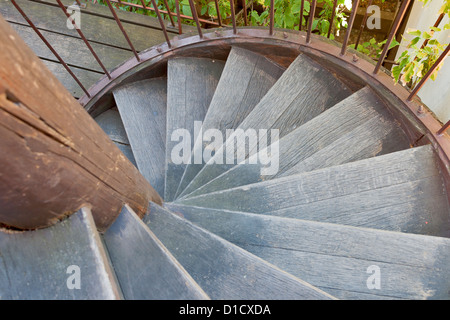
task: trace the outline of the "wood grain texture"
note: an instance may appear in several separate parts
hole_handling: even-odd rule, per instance
[[[309,220],[332,222],[345,225],[362,226],[397,231],[435,235],[449,234],[449,210],[444,189],[432,147],[428,145],[372,158],[304,173],[252,184],[181,200],[180,203],[213,208],[297,218]]]
[[[167,78],[156,78],[133,83],[119,88],[114,91],[114,96],[119,111],[138,167],[140,171],[160,195],[164,194],[166,126],[167,96]]]
[[[91,206],[96,225],[101,231],[108,227],[119,213],[123,203],[128,203],[140,216],[148,205],[148,200],[152,199],[160,203],[161,199],[140,173],[120,151],[86,111],[81,107],[5,21],[0,17],[0,40],[2,47],[0,54],[0,118],[1,144],[0,166],[2,170],[0,177],[0,201],[1,205],[0,222],[21,229],[33,229],[47,226],[87,205]]]
[[[116,145],[133,164],[137,166],[128,138],[117,108],[112,108],[102,113],[93,119],[97,122],[97,123]]]
[[[99,43],[111,47],[116,47],[130,52],[130,48],[107,6],[104,6],[90,2],[87,7],[81,10],[81,26],[83,33],[89,41]],[[67,28],[66,23],[67,18],[61,8],[57,5],[56,1],[38,1],[16,0],[19,5],[29,17],[34,24],[41,30],[58,33],[66,37],[66,45],[70,42],[69,38],[80,38],[76,30]],[[162,33],[157,18],[141,15],[131,14],[122,10],[116,10],[119,17],[121,17],[124,28],[138,51],[141,51],[153,45],[166,41]],[[29,25],[15,8],[10,1],[0,0],[0,12],[8,22],[12,22],[26,26]],[[75,2],[70,0],[62,0],[63,4],[71,6]]]
[[[46,31],[40,31],[43,35],[56,51],[63,59],[70,66],[81,68],[103,74],[103,70],[96,60],[93,58],[92,54],[81,38],[68,38],[67,36],[52,32]],[[40,58],[57,63],[59,62],[50,50],[34,31],[31,27],[17,24],[10,24],[24,41],[27,45],[31,47],[34,53]],[[132,57],[133,53],[127,50],[107,46],[97,43],[92,43],[91,45],[98,56],[107,69],[110,70]]]
[[[272,62],[263,56],[239,47],[232,47],[220,79],[204,120],[202,128],[204,132],[209,129],[215,129],[219,130],[225,134],[226,129],[232,129],[237,128],[240,124],[259,102],[262,98],[276,82],[283,73],[285,69]],[[197,152],[196,149],[201,149],[205,146],[203,141],[196,141],[192,153],[191,164],[187,166],[176,195],[178,197],[203,166],[203,164],[194,164],[193,155]]]
[[[50,60],[42,60],[46,66],[55,76],[72,95],[73,97],[77,99],[81,97],[85,94],[83,90],[70,75],[64,67],[58,62]],[[84,86],[85,88],[89,88],[93,85],[100,79],[103,74],[98,72],[90,71],[82,68],[72,67],[71,69],[72,71]]]
[[[144,221],[154,233],[194,279],[212,299],[275,299],[279,300],[288,299],[332,299],[331,296],[298,279],[232,244],[206,231],[175,215],[161,207],[151,204],[151,208]]]
[[[191,183],[190,187],[197,190],[184,196],[185,198],[276,178],[372,157],[390,152],[397,151],[409,148],[409,144],[405,135],[398,124],[389,119],[384,105],[372,91],[367,87],[360,90],[296,129],[279,140],[278,155],[273,161],[278,163],[278,170],[270,175],[263,175],[262,170],[267,166],[262,163],[256,146],[249,152],[255,155],[250,157],[243,163],[233,167],[214,179],[216,167],[225,168],[225,166],[215,165],[206,165]],[[270,147],[259,151],[261,155],[274,154],[274,148]]]
[[[445,271],[450,261],[450,239],[386,231],[295,219],[195,207],[181,206],[170,204],[170,209],[182,215],[197,225],[210,231],[291,273],[326,291],[332,291],[338,299],[449,299],[450,275]],[[368,272],[368,268],[374,265],[380,269],[380,289],[368,289],[367,282],[373,271]]]
[[[121,299],[121,293],[110,265],[104,248],[89,209],[83,208],[65,220],[53,226],[42,230],[21,232],[8,232],[0,231],[0,294],[0,298],[7,300],[80,300]],[[76,271],[79,275],[79,289],[70,289],[67,284],[76,284],[76,280],[72,280]],[[70,270],[71,266],[79,267],[78,271]]]
[[[17,2],[32,21],[40,30],[66,62],[68,62],[72,70],[86,88],[90,87],[98,81],[103,72],[90,54],[76,31],[66,27],[66,16],[54,0],[33,1],[17,0]],[[90,2],[86,8],[81,10],[82,31],[109,70],[134,55],[114,19],[108,7]],[[57,78],[75,98],[79,98],[85,94],[78,85],[38,37],[9,0],[0,0],[0,13],[19,33],[26,43],[40,58],[44,58],[47,65]],[[121,10],[115,10],[121,20],[123,26],[136,49],[141,51],[158,44],[166,42],[157,18],[144,15],[139,15]],[[196,32],[196,28],[188,25],[183,25],[183,32],[189,33]],[[169,28],[167,29],[170,39],[177,35],[177,30]],[[75,1],[69,0],[63,0],[64,5],[72,5]]]
[[[261,129],[279,129],[279,139],[293,130],[317,116],[324,111],[349,96],[351,92],[344,84],[325,69],[305,55],[300,54],[267,93],[238,127],[244,133],[236,135],[236,150],[248,143],[243,136],[248,129],[256,130]],[[208,179],[210,180],[230,169],[233,165],[222,166],[213,164],[218,162],[216,158],[211,158],[210,163],[215,167],[213,172],[208,173]],[[192,180],[191,185],[186,187],[184,192],[180,193],[180,197],[184,196],[200,186]],[[248,153],[254,148],[251,146],[243,146]],[[222,149],[226,150],[225,145],[232,142],[228,140]],[[257,137],[263,140],[264,137]],[[220,155],[221,151],[216,153]]]
[[[130,300],[177,300],[208,299],[208,297],[170,253],[134,212],[129,207],[125,205],[119,217],[103,236],[107,248],[125,299]]]
[[[204,120],[224,67],[224,62],[210,59],[198,58],[178,58],[169,60],[168,65],[167,117],[166,150],[166,164],[165,187],[164,197],[165,201],[171,201],[174,197],[183,174],[186,165],[182,163],[177,165],[172,162],[172,150],[180,141],[178,140],[172,141],[172,133],[178,129],[188,130],[190,141],[189,151],[192,150],[195,141],[194,130],[194,122]],[[176,140],[180,137],[174,137]]]

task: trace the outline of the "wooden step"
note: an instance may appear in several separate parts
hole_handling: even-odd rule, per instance
[[[107,248],[125,299],[134,300],[179,300],[208,299],[208,297],[170,253],[129,206],[125,205],[119,217],[103,236]]]
[[[204,121],[204,119],[224,67],[224,62],[210,59],[185,57],[168,60],[168,69],[167,100],[166,157],[166,165],[165,188],[164,197],[165,201],[171,201],[174,197],[185,168],[185,164],[173,164],[171,154],[173,149],[181,140],[176,140],[172,141],[172,133],[178,129],[184,129],[189,133],[190,140],[189,151],[192,150],[195,141],[194,130],[194,121]],[[177,136],[173,139],[182,139]]]
[[[431,144],[419,147],[332,167],[257,183],[180,200],[182,204],[221,209],[297,218],[308,220],[323,221],[341,224],[432,235],[449,235],[449,211],[446,193]]]
[[[235,46],[231,50],[226,62],[222,75],[220,79],[203,123],[203,132],[209,129],[216,129],[225,133],[226,129],[230,129],[237,128],[240,124],[281,76],[285,69],[274,63],[263,56],[248,50]],[[205,146],[200,140],[194,146],[192,153],[191,164],[186,166],[186,169],[178,188],[177,196],[182,192],[187,185],[198,172],[202,168],[203,164],[195,164],[193,156],[197,152],[196,149],[200,149]]]
[[[6,300],[78,300],[121,299],[122,295],[111,267],[90,211],[88,208],[83,208],[66,219],[50,227],[34,231],[19,232],[4,230],[0,230],[0,298]]]
[[[238,127],[244,131],[236,135],[236,150],[246,142],[244,135],[246,130],[251,129],[255,130],[264,129],[279,129],[279,139],[316,116],[351,95],[351,91],[339,80],[332,74],[308,57],[301,53],[283,74],[277,82],[267,93]],[[214,157],[210,162],[215,168],[208,175],[211,180],[229,169],[234,165],[213,165],[218,162]],[[192,192],[199,185],[192,182],[192,186],[188,186],[179,196],[180,197]],[[248,145],[245,150],[249,151],[254,148]],[[257,138],[264,139],[262,136]],[[223,150],[226,150],[224,145]]]
[[[409,143],[406,136],[397,123],[391,120],[384,105],[370,89],[367,87],[360,90],[288,134],[279,140],[279,147],[278,156],[273,162],[278,162],[277,169],[274,174],[266,175],[262,174],[265,166],[259,159],[256,148],[250,152],[255,154],[240,165],[234,166],[214,179],[218,165],[206,165],[200,173],[195,177],[190,186],[195,191],[183,197],[190,197],[262,181],[336,165],[372,157],[390,152],[397,151],[409,148]],[[275,154],[273,146],[259,152],[263,154],[268,154],[268,150]],[[212,169],[213,173],[209,174]]]
[[[331,292],[340,299],[450,299],[450,277],[447,269],[450,264],[450,239],[430,236],[417,235],[319,222],[220,210],[175,205],[171,204],[169,209],[182,214],[186,218],[196,224],[289,272],[327,292]],[[376,284],[374,269],[379,271],[379,288]]]
[[[301,280],[281,270],[240,248],[210,233],[175,215],[163,208],[151,203],[149,214],[144,217],[144,221],[163,244],[180,263],[192,277],[212,299],[301,299],[332,299],[333,297]]]
[[[160,195],[164,195],[165,163],[166,121],[167,87],[167,78],[156,78],[154,79],[144,80],[120,87],[113,92],[115,100],[127,134],[138,168],[143,175]]]
[[[137,166],[124,126],[117,108],[113,108],[104,112],[99,115],[94,119],[97,123],[116,145],[135,166]]]

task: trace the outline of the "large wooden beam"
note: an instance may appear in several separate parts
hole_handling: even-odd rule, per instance
[[[139,172],[120,151],[90,116],[25,44],[0,15],[0,223],[7,226],[23,229],[34,229],[48,226],[86,206],[90,206],[98,229],[103,232],[115,219],[120,212],[122,206],[126,203],[141,216],[145,213],[150,200],[161,204],[161,198]]]

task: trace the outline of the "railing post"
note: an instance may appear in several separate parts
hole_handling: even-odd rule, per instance
[[[353,0],[352,10],[348,23],[346,34],[342,45],[341,52],[340,54],[343,56],[346,52],[348,43],[353,26],[356,16],[358,5],[359,7],[359,0]]]
[[[336,11],[338,2],[338,0],[334,0],[333,6],[332,13],[329,23],[330,23],[329,29],[327,34],[327,38],[330,38],[331,33],[335,16],[336,15]]]
[[[112,79],[111,75],[110,74],[92,47],[89,42],[75,22],[71,15],[69,14],[61,0],[56,0],[58,4],[63,11],[67,18],[73,25],[79,35],[91,53],[94,58],[100,66],[105,73],[108,78]]]
[[[82,83],[69,67],[64,60],[56,51],[53,47],[47,40],[40,31],[29,18],[19,5],[17,4],[15,0],[12,0],[11,2],[26,21],[38,36],[44,43],[57,59],[66,70],[71,76],[83,91],[86,95],[86,96],[90,98],[91,97],[88,91]]]
[[[119,214],[123,204],[127,203],[142,216],[146,213],[149,200],[161,203],[161,198],[134,166],[120,151],[93,119],[63,86],[4,19],[0,16],[0,102],[0,225],[23,229],[34,229],[48,226],[71,214],[84,206],[91,207],[97,227],[101,231],[106,230]]]
[[[269,22],[269,34],[272,35],[273,35],[274,29],[274,0],[272,0],[270,1]]]
[[[303,11],[304,13],[304,1],[306,0],[301,0],[300,15],[299,19],[300,19],[299,27],[299,31],[303,30],[302,29],[302,24],[304,15]]]
[[[191,10],[192,15],[197,27],[197,29],[200,39],[203,39],[203,34],[201,28],[200,22],[198,16],[195,5],[193,1],[194,0],[189,0],[189,2]],[[151,0],[153,1],[155,0]]]
[[[138,62],[140,62],[140,58],[135,48],[130,39],[121,22],[114,9],[111,4],[110,0],[106,0],[108,6],[118,26],[125,38],[132,51],[136,58]]]
[[[220,9],[219,5],[218,0],[214,0],[215,2],[216,14],[217,12],[219,26],[222,26],[222,18],[220,13]]]
[[[412,91],[407,99],[407,101],[411,101],[418,93],[419,91],[435,71],[443,62],[444,60],[450,52],[450,43],[436,61],[431,67],[425,75]]]
[[[316,8],[317,4],[317,0],[312,0],[311,7],[310,5],[310,10],[308,18],[308,25],[307,32],[306,43],[310,43],[311,41],[312,26],[314,18]]]
[[[361,36],[365,28],[366,23],[368,18],[368,12],[367,8],[369,8],[372,4],[373,0],[369,0],[369,1],[366,8],[362,22],[360,26],[360,28],[357,39],[355,45],[355,50],[357,50]]]
[[[171,48],[171,43],[165,26],[164,21],[162,17],[158,8],[155,0],[151,0],[153,6],[156,14],[157,14],[158,19],[162,30],[169,48]],[[145,8],[145,3],[144,6]]]
[[[237,34],[237,26],[236,22],[235,11],[234,0],[230,0],[230,7],[232,20],[233,30],[233,34]]]
[[[378,73],[378,72],[381,67],[382,63],[383,63],[393,39],[394,38],[396,33],[407,10],[410,0],[404,0],[394,21],[389,35],[387,40],[383,48],[383,50],[380,56],[377,64],[374,70],[374,74]]]
[[[450,127],[450,120],[448,121],[447,122],[447,123],[443,125],[441,129],[437,132],[437,135],[443,135],[445,131],[447,131]]]

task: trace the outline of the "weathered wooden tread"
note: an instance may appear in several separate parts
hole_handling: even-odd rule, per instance
[[[165,167],[166,119],[167,97],[167,78],[153,78],[155,79],[144,80],[120,87],[113,92],[115,100],[127,134],[138,168],[143,175],[160,195],[164,194]]]
[[[265,57],[261,55],[237,46],[233,46],[228,57],[215,92],[213,96],[202,126],[203,132],[209,129],[217,129],[224,133],[228,129],[233,129],[239,126],[241,123],[282,75],[285,69]],[[198,172],[202,168],[203,164],[194,164],[194,155],[197,149],[205,147],[202,141],[195,142],[192,152],[191,164],[187,165],[183,176],[177,191],[176,197],[180,194]]]
[[[121,213],[114,223],[103,236],[107,248],[125,299],[140,300],[185,300],[210,299],[203,291],[142,221],[126,204]]]
[[[66,219],[48,228],[33,231],[17,232],[1,230],[0,235],[0,299],[9,300],[86,300],[121,299],[122,295],[111,267],[93,219],[88,208],[83,208]]]
[[[102,113],[94,118],[97,123],[116,145],[135,166],[137,166],[124,126],[117,108],[112,108]]]
[[[437,164],[434,152],[431,145],[427,145],[372,158],[304,173],[261,182],[180,200],[179,203],[204,207],[299,218],[308,220],[323,221],[347,225],[371,227],[381,229],[433,235],[446,235],[449,230],[449,211],[446,193]]]
[[[327,109],[351,95],[352,93],[345,85],[332,74],[314,61],[303,54],[300,54],[261,100],[241,123],[238,128],[243,130],[233,138],[236,142],[236,150],[246,143],[245,134],[248,129],[255,130],[263,129],[267,130],[272,129],[278,130],[280,138],[305,123],[314,118]],[[229,169],[234,165],[220,166],[214,167],[214,172],[208,173],[208,178],[212,179]],[[189,176],[191,183],[176,197],[181,197],[193,191],[198,185],[194,185],[194,176]],[[231,145],[231,138],[221,147],[224,151],[227,143]],[[209,163],[219,163],[214,156]],[[248,145],[245,150],[249,151],[254,148]],[[220,155],[221,151],[215,153]]]
[[[427,236],[341,225],[296,219],[246,213],[169,204],[169,208],[174,212],[179,213],[192,222],[297,276],[325,291],[332,292],[338,299],[443,299],[448,300],[450,296],[450,275],[445,271],[450,262],[450,239],[431,236]],[[379,273],[379,288],[371,285],[376,285],[374,274],[376,268]]]
[[[144,221],[158,238],[209,296],[212,299],[332,299],[333,297],[301,280],[283,271],[246,251],[175,215],[166,209],[151,203],[149,213],[144,217]]]
[[[185,198],[262,181],[336,165],[372,157],[382,154],[409,148],[409,143],[404,133],[398,124],[388,118],[386,107],[370,88],[365,87],[286,135],[278,141],[278,147],[270,146],[264,150],[250,149],[251,156],[242,163],[214,178],[216,170],[226,168],[226,165],[213,164],[204,166],[191,183],[189,188],[194,191],[182,197]],[[260,161],[260,155],[272,154],[273,158],[271,165],[273,166],[273,173],[265,175],[263,169],[268,167]]]
[[[202,58],[182,57],[183,58],[169,59],[168,64],[167,104],[166,163],[165,186],[164,197],[165,201],[171,201],[174,197],[183,174],[186,165],[182,163],[173,164],[172,153],[175,146],[180,143],[182,138],[177,135],[177,131],[183,130],[183,134],[189,133],[189,152],[193,147],[195,139],[194,124],[195,121],[202,122],[204,119],[222,73],[225,62],[211,59]]]

